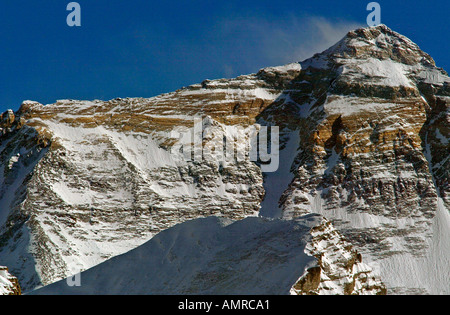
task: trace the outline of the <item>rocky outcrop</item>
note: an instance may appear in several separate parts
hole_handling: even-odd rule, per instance
[[[362,260],[362,255],[357,252],[353,247],[332,225],[329,221],[323,219],[321,223],[311,229],[311,239],[306,248],[306,253],[317,258],[317,265],[309,268],[291,289],[291,294],[308,295],[328,295],[332,294],[351,295],[386,295],[387,289],[373,269],[367,265]]]
[[[0,266],[0,295],[21,295],[21,289],[17,278],[13,276],[9,273],[8,268]]]

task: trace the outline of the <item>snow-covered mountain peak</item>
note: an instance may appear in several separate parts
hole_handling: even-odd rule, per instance
[[[309,66],[322,68],[333,65],[328,62],[333,62],[338,63],[344,59],[354,59],[358,60],[365,59],[369,59],[388,60],[411,66],[419,64],[434,66],[435,62],[429,55],[421,50],[418,45],[413,42],[408,38],[392,30],[385,25],[380,25],[375,27],[361,28],[350,32],[341,40],[333,46],[321,53],[316,54],[313,57],[302,62],[304,68]]]

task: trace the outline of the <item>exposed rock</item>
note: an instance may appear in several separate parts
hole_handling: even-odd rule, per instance
[[[337,231],[334,228],[330,222],[326,220],[322,220],[321,224],[312,228],[311,233],[312,237],[307,246],[307,253],[317,258],[317,266],[308,268],[306,272],[292,288],[292,293],[304,295],[328,295],[332,294],[353,295],[386,295],[387,291],[385,286],[381,281],[378,275],[373,272],[372,268],[362,262],[362,257],[344,237]]]
[[[0,295],[21,295],[21,289],[17,278],[13,276],[9,273],[8,268],[0,266]]]

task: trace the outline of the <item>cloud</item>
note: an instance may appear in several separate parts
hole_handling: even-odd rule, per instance
[[[223,77],[229,78],[244,74],[255,73],[261,68],[302,61],[330,47],[344,37],[347,32],[364,26],[352,21],[336,20],[315,16],[277,16],[279,17],[251,14],[247,16],[229,16],[216,19],[210,24],[206,24],[201,27],[183,29],[183,32],[170,32],[162,28],[144,28],[140,27],[116,36],[110,43],[111,50],[119,61],[115,67],[124,66],[144,75],[148,72],[157,72],[159,77],[175,82],[195,83],[206,78],[215,79]]]

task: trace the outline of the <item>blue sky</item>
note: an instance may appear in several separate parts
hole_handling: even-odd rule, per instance
[[[178,0],[170,1],[132,0],[127,1],[105,0],[78,0],[81,7],[81,27],[70,27],[66,24],[68,0],[43,0],[37,1],[5,0],[0,3],[0,110],[17,109],[23,100],[34,100],[45,104],[52,103],[59,99],[100,99],[107,100],[118,97],[149,97],[208,79],[227,77],[256,72],[261,68],[302,60],[329,47],[343,37],[348,30],[366,25],[366,6],[371,1],[308,1],[296,0],[220,1]],[[382,9],[382,23],[410,38],[435,59],[438,66],[450,71],[448,14],[450,10],[450,1],[378,1]]]

